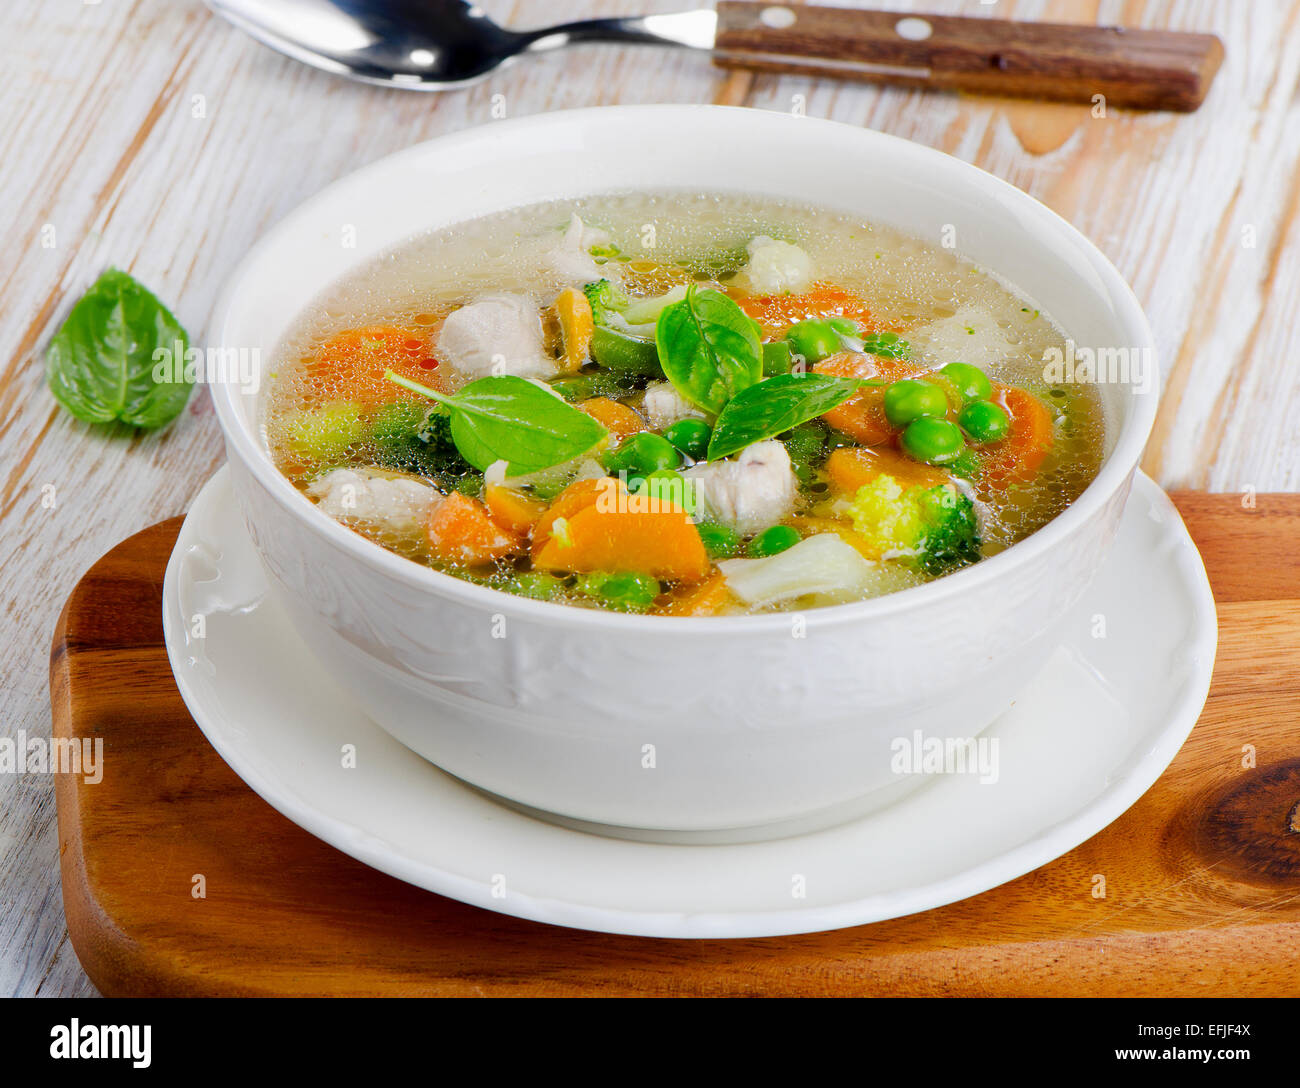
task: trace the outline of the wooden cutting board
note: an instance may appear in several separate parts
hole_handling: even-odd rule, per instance
[[[55,737],[102,737],[112,772],[95,786],[74,775],[56,775],[63,891],[70,938],[89,976],[105,994],[554,995],[848,995],[1293,995],[1300,991],[1300,539],[1300,497],[1175,495],[1206,562],[1219,606],[1220,648],[1210,699],[1197,727],[1166,774],[1122,818],[1065,857],[983,895],[918,915],[842,931],[783,938],[697,941],[630,938],[564,929],[492,914],[400,883],[334,850],[279,815],[244,785],[209,746],[185,710],[170,673],[160,625],[163,571],[182,519],[159,524],[120,544],[88,571],[66,604],[52,646],[51,685]],[[206,899],[190,895],[195,873],[206,879]]]

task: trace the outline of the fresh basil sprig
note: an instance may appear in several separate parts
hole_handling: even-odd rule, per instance
[[[807,373],[775,375],[740,392],[727,403],[715,422],[707,452],[710,461],[731,455],[754,443],[774,437],[832,409],[853,396],[864,384],[862,380]]]
[[[714,289],[699,290],[692,284],[685,298],[664,308],[656,323],[656,349],[665,375],[683,398],[695,406],[716,415],[730,399],[762,378],[762,349],[758,327],[732,299]]]
[[[444,405],[451,413],[451,437],[459,453],[474,467],[483,471],[499,459],[508,462],[507,475],[514,476],[540,471],[574,459],[598,444],[609,433],[598,421],[544,389],[523,378],[508,375],[490,376],[471,382],[453,395],[443,394],[390,371],[385,372],[386,379]]]
[[[52,339],[46,353],[47,383],[56,400],[77,419],[92,423],[119,421],[141,428],[160,428],[173,420],[183,409],[191,393],[194,375],[187,370],[188,335],[173,315],[149,290],[125,272],[109,267],[74,306],[63,325]]]

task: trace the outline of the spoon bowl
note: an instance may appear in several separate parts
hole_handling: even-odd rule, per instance
[[[597,41],[707,48],[713,47],[716,16],[711,10],[667,15],[589,20],[526,31],[507,30],[491,20],[481,9],[463,0],[206,0],[211,9],[270,48],[312,67],[367,83],[417,90],[434,91],[470,85],[523,54],[550,50],[581,41]]]

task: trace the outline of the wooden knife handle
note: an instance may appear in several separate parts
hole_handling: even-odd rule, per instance
[[[715,62],[724,67],[858,79],[901,85],[1089,103],[1100,93],[1108,104],[1146,109],[1192,111],[1201,104],[1224,56],[1221,40],[1210,34],[883,12],[841,8],[719,0]]]

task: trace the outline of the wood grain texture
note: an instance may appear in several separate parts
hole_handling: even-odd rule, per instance
[[[924,28],[925,37],[901,35],[897,13],[818,6],[778,6],[746,0],[720,0],[714,61],[725,67],[751,68],[770,72],[874,81],[901,87],[950,90],[1092,104],[1098,94],[1112,105],[1145,109],[1189,111],[1199,108],[1223,59],[1223,44],[1213,35],[1118,27],[929,15],[911,25]]]
[[[761,940],[673,941],[590,934],[500,916],[409,887],[339,853],[283,818],[243,785],[203,739],[176,692],[161,639],[161,575],[181,519],[157,525],[123,543],[91,569],[68,601],[51,653],[55,737],[102,738],[112,772],[91,786],[75,775],[58,775],[60,847],[67,918],[77,951],[95,983],[107,994],[620,995],[940,995],[1293,995],[1300,986],[1300,822],[1300,591],[1286,599],[1258,571],[1275,562],[1287,572],[1287,592],[1300,590],[1293,529],[1300,517],[1300,496],[1265,496],[1253,511],[1225,496],[1183,495],[1178,503],[1206,559],[1221,608],[1221,649],[1212,692],[1201,720],[1171,768],[1126,815],[1065,857],[984,895],[919,915],[838,932]],[[207,898],[191,898],[191,877],[206,878]],[[1105,878],[1105,898],[1093,897],[1098,877]]]
[[[339,176],[413,142],[491,120],[567,107],[626,102],[720,102],[827,117],[911,138],[973,162],[1031,193],[1089,234],[1133,285],[1151,320],[1165,370],[1162,412],[1145,466],[1164,486],[1265,491],[1300,490],[1300,369],[1292,364],[1300,289],[1300,0],[998,0],[884,0],[872,7],[986,17],[1110,24],[1216,33],[1228,51],[1206,103],[1192,115],[1149,114],[948,94],[716,69],[705,56],[640,48],[585,47],[526,60],[473,88],[434,96],[408,95],[346,83],[280,58],[209,15],[198,0],[107,0],[93,4],[8,0],[0,14],[10,68],[0,91],[0,195],[9,229],[0,252],[0,564],[2,735],[50,735],[45,647],[67,593],[95,559],[129,533],[182,510],[223,459],[220,438],[205,394],[161,436],[87,427],[60,413],[44,388],[41,353],[78,294],[110,262],[134,272],[170,304],[200,344],[218,288],[253,241],[302,200]],[[0,995],[93,993],[67,942],[58,886],[53,784],[47,776],[0,774]],[[681,9],[682,0],[483,0],[492,16],[521,27],[569,17]]]

